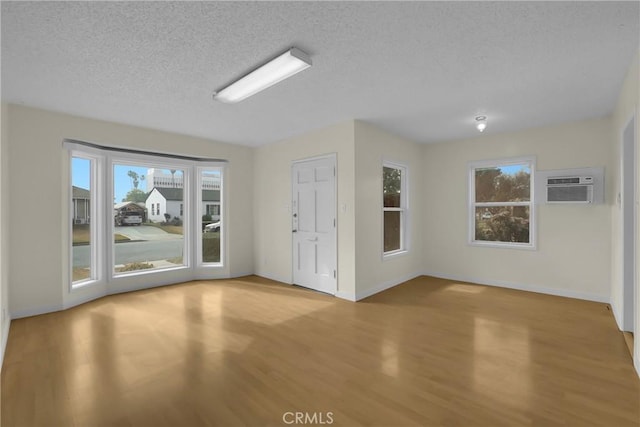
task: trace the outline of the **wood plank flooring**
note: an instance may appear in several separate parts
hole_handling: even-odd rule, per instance
[[[631,357],[632,358],[633,358],[634,348],[634,337],[633,333],[625,331],[624,330],[623,335],[627,348]]]
[[[420,277],[358,303],[353,303],[253,276],[234,280],[194,282],[108,297],[65,311],[12,321],[2,374],[2,426],[261,426],[294,425],[296,412],[306,413],[305,424],[345,426],[640,426],[640,381],[634,371],[621,333],[617,330],[608,305],[425,277]]]

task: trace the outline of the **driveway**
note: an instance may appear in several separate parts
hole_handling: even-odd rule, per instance
[[[141,225],[142,226],[115,226],[115,233],[123,235],[132,240],[139,241],[155,241],[178,240],[182,240],[184,236],[168,233],[157,227]]]

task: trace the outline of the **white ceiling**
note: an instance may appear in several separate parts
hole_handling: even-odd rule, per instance
[[[503,132],[608,115],[612,110],[625,74],[639,45],[640,2],[156,2],[2,2],[2,101],[241,144],[257,146],[351,119],[364,120],[417,142],[436,142],[475,136],[474,117],[479,114],[488,115],[487,133]],[[212,92],[293,45],[308,53],[314,62],[311,68],[241,103],[230,105],[211,100]]]

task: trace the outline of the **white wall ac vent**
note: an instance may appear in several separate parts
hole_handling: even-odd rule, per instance
[[[546,203],[593,203],[594,185],[594,180],[593,176],[553,176],[546,179]]]

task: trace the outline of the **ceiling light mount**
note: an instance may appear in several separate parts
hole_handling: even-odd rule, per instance
[[[475,117],[476,125],[476,127],[479,132],[483,132],[486,128],[487,124],[487,117],[483,115],[480,115]]]
[[[294,47],[293,47],[265,64],[255,69],[243,77],[237,80],[213,94],[213,99],[219,101],[226,103],[235,103],[243,100],[293,75],[310,67],[312,63],[309,55]]]

